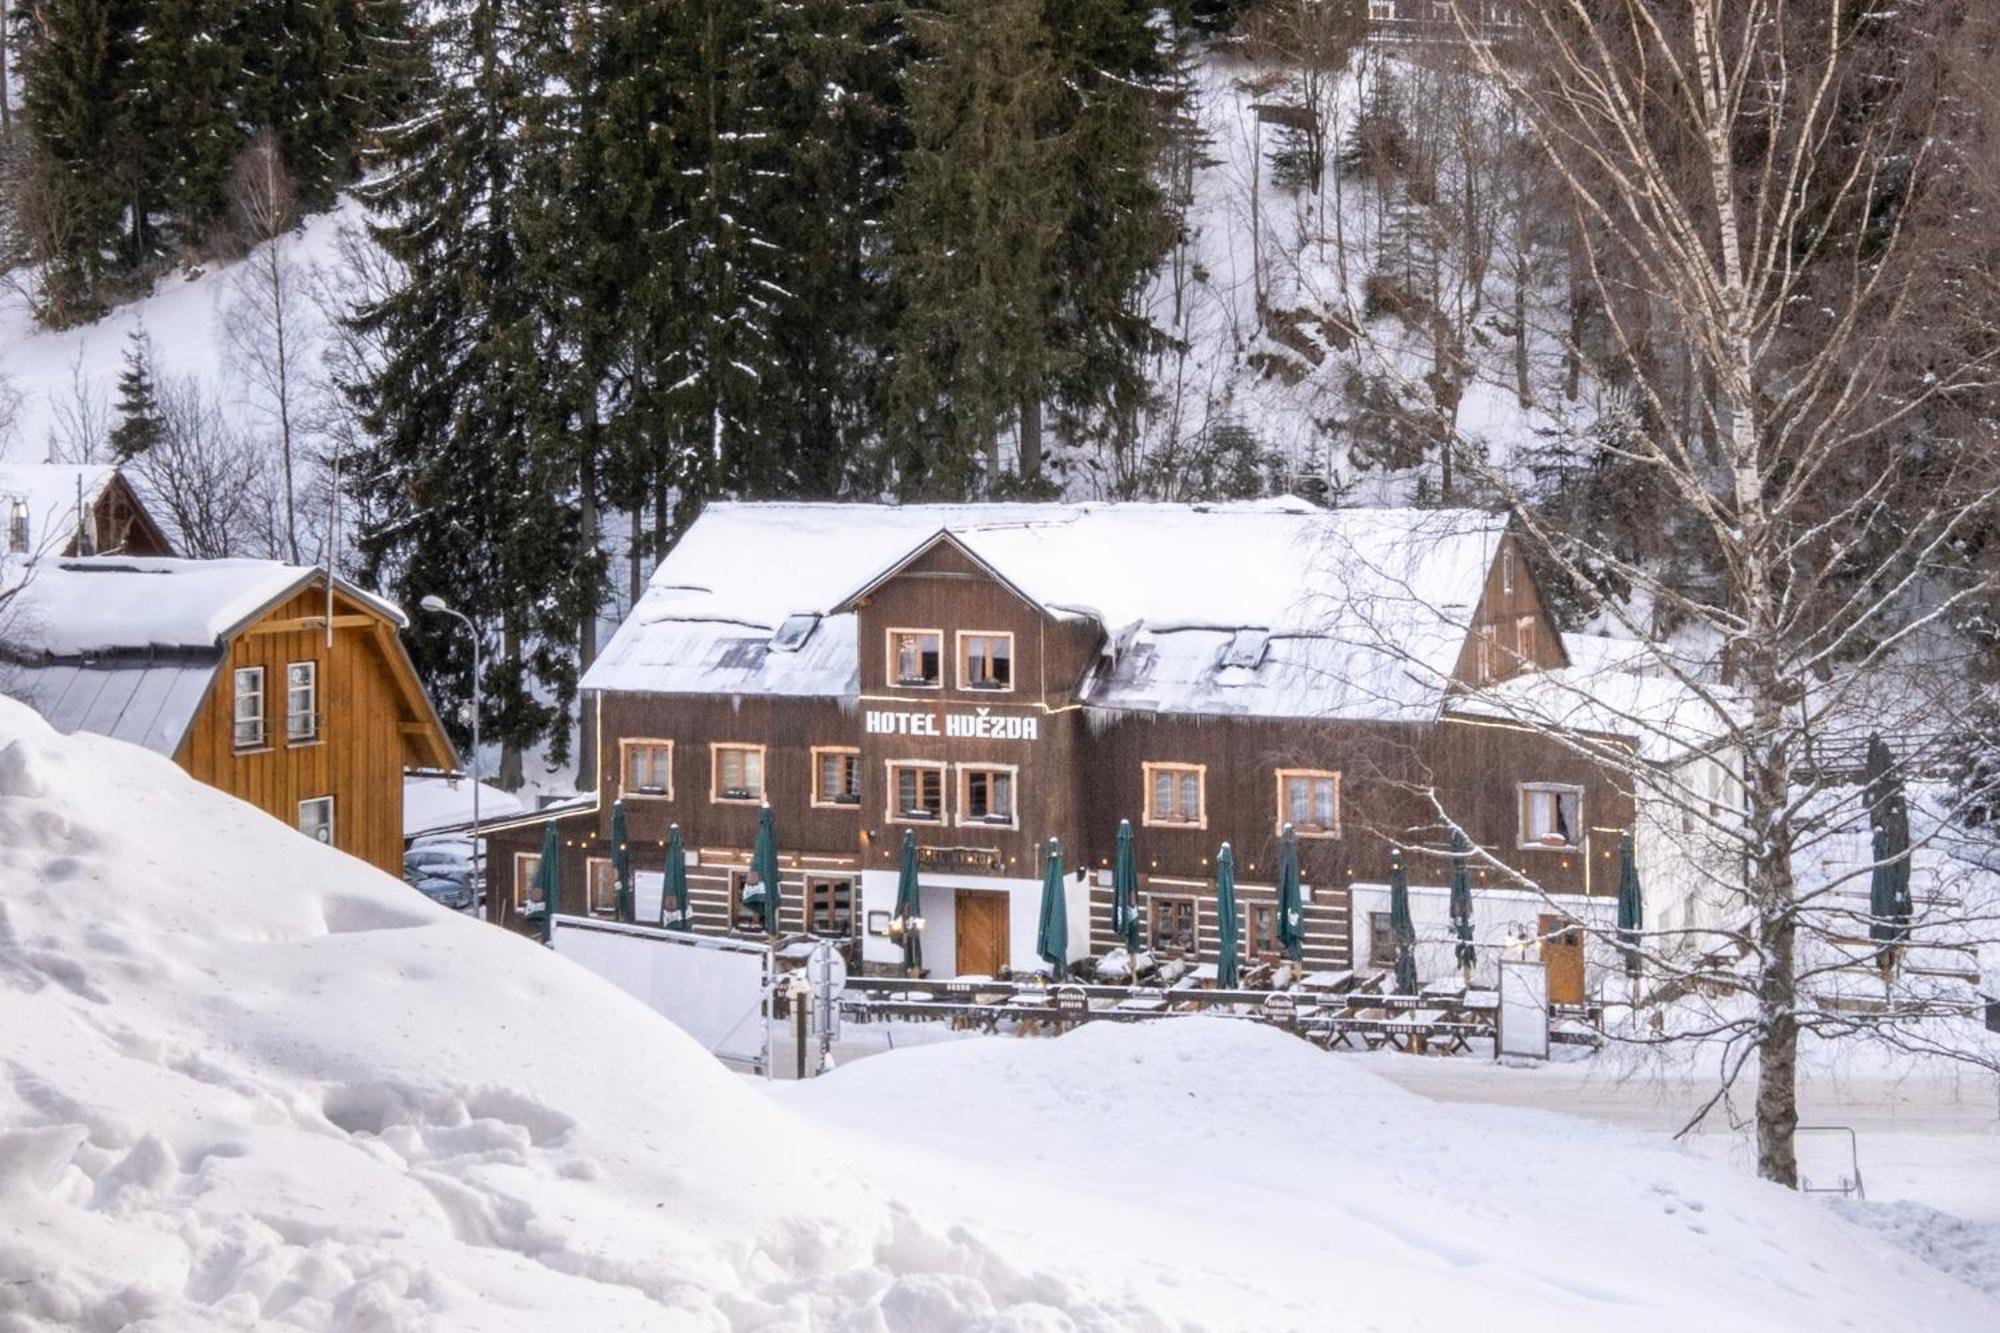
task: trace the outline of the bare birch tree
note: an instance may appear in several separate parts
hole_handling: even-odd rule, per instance
[[[262,131],[237,160],[232,179],[232,198],[244,238],[254,248],[232,282],[232,297],[225,319],[225,333],[233,361],[256,392],[255,406],[269,421],[277,445],[282,492],[282,551],[291,564],[300,564],[298,501],[304,464],[296,435],[303,419],[308,372],[309,305],[288,252],[288,233],[295,217],[296,197],[275,133]]]
[[[1962,557],[1968,531],[1992,517],[1991,431],[1970,403],[1990,403],[1991,355],[1973,333],[1990,327],[1991,283],[1954,262],[1956,163],[1988,127],[1954,122],[1953,81],[1965,79],[1991,15],[1943,0],[1872,15],[1835,0],[1522,0],[1525,41],[1506,50],[1472,41],[1478,6],[1458,0],[1459,20],[1480,70],[1511,103],[1540,147],[1576,228],[1576,279],[1603,321],[1602,346],[1555,334],[1598,384],[1628,386],[1638,427],[1599,447],[1642,472],[1708,550],[1710,574],[1699,586],[1669,579],[1589,532],[1555,531],[1539,518],[1519,473],[1466,449],[1463,461],[1503,498],[1546,566],[1590,590],[1609,572],[1630,597],[1594,596],[1589,610],[1646,645],[1647,670],[1683,694],[1730,770],[1726,797],[1702,788],[1702,766],[1647,766],[1624,744],[1573,737],[1698,838],[1723,914],[1672,954],[1651,936],[1640,947],[1655,968],[1678,967],[1741,1004],[1715,1004],[1705,1035],[1730,1045],[1723,1091],[1754,1064],[1758,1172],[1795,1186],[1800,1035],[1871,1036],[1911,1049],[1938,1049],[1929,1009],[1897,1003],[1892,956],[1882,950],[1892,991],[1872,1014],[1857,1011],[1823,987],[1885,923],[1798,868],[1838,827],[1836,781],[1813,768],[1814,747],[1879,712],[1885,685],[1986,586]],[[1666,605],[1683,628],[1678,649],[1651,642],[1643,608]],[[1713,388],[1689,415],[1679,390],[1690,380]],[[1633,708],[1621,729],[1664,725]],[[1523,707],[1523,719],[1546,728],[1563,719]],[[1480,852],[1497,869],[1517,858]]]

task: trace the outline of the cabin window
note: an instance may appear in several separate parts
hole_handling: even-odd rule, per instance
[[[634,798],[671,800],[673,795],[672,763],[673,741],[659,739],[624,739],[620,741],[621,764],[621,790],[624,795]]]
[[[1503,551],[1501,558],[1501,589],[1503,594],[1511,596],[1516,590],[1515,556],[1511,549]]]
[[[1582,826],[1581,804],[1582,790],[1579,786],[1554,784],[1525,784],[1520,788],[1521,846],[1525,848],[1573,848],[1579,845]]]
[[[762,803],[765,791],[765,747],[729,744],[714,744],[712,748],[712,801],[719,803]]]
[[[16,498],[11,505],[9,520],[9,551],[15,554],[28,554],[31,545],[30,508],[24,499]]]
[[[1147,791],[1144,823],[1150,825],[1205,827],[1204,766],[1169,763],[1146,763],[1143,768]]]
[[[1010,633],[960,632],[958,636],[959,648],[959,685],[964,690],[1009,691],[1013,688],[1012,664],[1014,636]]]
[[[609,858],[586,858],[586,878],[588,909],[593,914],[612,915],[616,914],[618,885],[614,865]]]
[[[1369,11],[1371,20],[1379,22],[1394,22],[1398,17],[1397,8],[1398,0],[1370,0]]]
[[[941,764],[892,763],[888,766],[889,785],[894,805],[888,817],[891,822],[935,822],[941,820],[944,814],[942,798],[945,767]]]
[[[1368,912],[1369,932],[1368,966],[1380,968],[1392,968],[1396,963],[1397,947],[1391,913],[1384,911]]]
[[[260,748],[266,744],[265,716],[265,673],[262,667],[238,668],[234,673],[233,744],[237,750]]]
[[[1148,902],[1148,944],[1155,954],[1193,956],[1198,952],[1198,931],[1197,900],[1191,897],[1172,897],[1150,896]]]
[[[852,938],[854,931],[854,888],[852,879],[810,877],[806,885],[808,930],[811,934],[841,938]]]
[[[1278,909],[1276,903],[1251,903],[1246,905],[1247,947],[1249,955],[1256,958],[1271,958],[1281,955],[1282,949],[1278,937]]]
[[[543,893],[540,881],[541,859],[539,853],[520,852],[514,855],[513,907],[516,914],[523,914],[529,911],[538,910],[543,906]]]
[[[811,802],[814,806],[832,806],[858,808],[861,801],[860,752],[857,748],[813,748],[813,786]]]
[[[1475,672],[1477,684],[1491,683],[1495,675],[1495,650],[1497,642],[1497,628],[1489,622],[1478,625],[1475,640]]]
[[[1012,767],[960,767],[960,825],[982,824],[1016,828],[1015,789],[1017,770]]]
[[[941,632],[934,630],[908,629],[892,629],[888,631],[889,653],[888,672],[892,685],[913,688],[936,688],[941,686]]]
[[[1340,776],[1337,772],[1313,770],[1280,770],[1278,774],[1279,796],[1278,821],[1281,827],[1288,822],[1298,835],[1304,837],[1337,837],[1339,833],[1339,790]]]
[[[331,795],[302,801],[298,804],[298,826],[301,832],[319,842],[331,845],[334,840],[334,799]]]
[[[291,662],[287,667],[286,735],[289,743],[303,743],[317,740],[319,733],[319,713],[317,705],[317,662]]]
[[[1517,621],[1517,653],[1522,669],[1532,669],[1537,663],[1537,629],[1536,618],[1532,616],[1522,616]]]

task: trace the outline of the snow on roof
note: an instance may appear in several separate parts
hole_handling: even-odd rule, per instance
[[[0,465],[0,504],[5,510],[4,517],[11,521],[15,501],[26,504],[29,522],[28,553],[41,555],[54,554],[66,548],[77,532],[79,495],[84,508],[93,508],[118,471],[114,466],[101,464],[19,463]]]
[[[1498,516],[1467,510],[1326,510],[1289,498],[1210,505],[1139,503],[908,505],[733,503],[711,505],[659,567],[642,598],[582,681],[587,690],[851,697],[858,689],[851,602],[944,534],[1050,615],[1088,615],[1146,658],[1085,688],[1085,698],[1106,707],[1292,715],[1378,715],[1436,707],[1505,526]],[[786,619],[802,613],[825,617],[796,653],[771,653],[763,647]],[[1262,630],[1272,641],[1260,665],[1223,667],[1221,655],[1240,630]],[[1423,669],[1408,672],[1396,659],[1414,651]]]
[[[194,560],[177,558],[97,557],[8,562],[4,576],[8,587],[20,583],[20,592],[8,606],[8,622],[0,633],[16,655],[62,658],[121,652],[214,648],[229,633],[263,608],[324,576],[321,569],[253,559]],[[407,622],[395,605],[339,581],[342,592],[374,608],[400,627]]]
[[[1524,674],[1485,688],[1455,696],[1450,703],[1451,712],[1472,716],[1502,718],[1537,727],[1627,737],[1636,742],[1639,758],[1649,763],[1669,763],[1722,742],[1742,713],[1734,690],[1690,676],[1692,686],[1668,673],[1657,657],[1609,655],[1610,665],[1579,665]]]

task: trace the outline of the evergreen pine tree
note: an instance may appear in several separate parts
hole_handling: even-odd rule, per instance
[[[130,333],[118,383],[117,420],[107,439],[118,462],[127,463],[151,449],[160,439],[164,429],[160,405],[154,383],[151,342],[142,329]]]
[[[137,79],[155,113],[145,133],[159,182],[160,206],[171,240],[185,251],[203,245],[227,213],[230,170],[248,138],[238,107],[244,53],[231,36],[244,0],[156,0],[151,7],[145,42],[138,49]]]
[[[351,49],[352,38],[360,31],[359,0],[252,0],[241,7],[233,41],[244,63],[237,112],[248,133],[267,126],[277,134],[283,158],[291,169],[302,205],[309,209],[323,206],[352,175],[365,109],[353,95],[357,64],[366,54]]]

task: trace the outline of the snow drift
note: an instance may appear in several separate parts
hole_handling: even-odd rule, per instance
[[[1433,1104],[1284,1036],[1215,1019],[1089,1030],[1056,1041],[967,1040],[875,1057],[778,1097],[723,1070],[676,1030],[622,994],[528,942],[437,908],[403,885],[189,779],[165,759],[96,736],[59,737],[17,703],[0,705],[0,1329],[811,1329],[880,1333],[1392,1328],[1820,1329],[1837,1319],[1861,1328],[1991,1329],[1996,1310],[1981,1296],[1820,1206],[1632,1136],[1560,1117]]]

